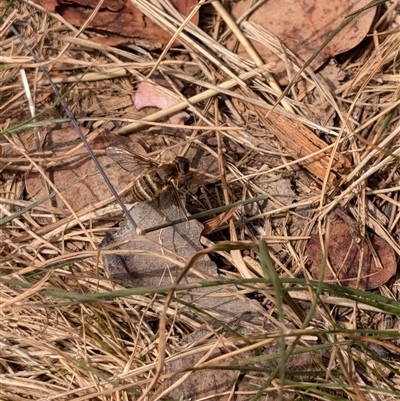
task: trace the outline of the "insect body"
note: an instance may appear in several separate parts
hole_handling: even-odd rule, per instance
[[[138,202],[144,202],[156,199],[160,194],[169,189],[176,190],[175,183],[178,182],[182,175],[186,174],[189,170],[189,161],[183,157],[177,157],[172,161],[163,163],[156,167],[153,167],[149,169],[135,180],[132,189],[133,199]]]
[[[131,151],[125,148],[117,146],[111,146],[106,149],[106,154],[119,164],[124,169],[131,172],[137,171],[138,167],[147,168],[147,170],[137,177],[133,183],[132,190],[133,199],[137,202],[146,202],[154,200],[167,190],[171,189],[174,193],[175,198],[180,205],[182,203],[176,189],[176,184],[182,176],[186,174],[189,170],[190,164],[189,160],[183,157],[179,156],[172,161],[162,163],[158,163],[143,155]]]

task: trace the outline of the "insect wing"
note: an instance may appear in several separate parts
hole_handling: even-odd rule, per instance
[[[147,157],[138,153],[136,153],[126,148],[119,146],[112,146],[112,145],[106,148],[106,154],[124,169],[129,172],[132,172],[138,174],[142,173],[145,169],[149,169],[158,166],[158,163]]]
[[[181,235],[186,235],[190,230],[190,224],[187,217],[187,213],[186,209],[184,205],[184,201],[178,191],[174,181],[172,181],[169,186],[169,188],[166,192],[166,194],[161,198],[163,211],[169,221],[181,220],[181,222],[176,224],[175,228],[179,231]]]

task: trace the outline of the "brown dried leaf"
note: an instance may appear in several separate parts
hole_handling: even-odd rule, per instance
[[[340,0],[326,1],[286,0],[269,0],[249,16],[248,21],[261,26],[274,35],[305,62],[309,58],[336,28],[343,22],[348,15],[368,4],[370,0]],[[376,12],[376,7],[362,13],[344,29],[324,48],[310,66],[315,69],[319,67],[330,57],[350,50],[363,40],[370,28]],[[276,62],[276,68],[272,71],[283,85],[287,76],[285,63],[266,46],[258,41],[251,41],[264,62]],[[244,0],[235,4],[231,13],[237,18],[243,15],[253,2],[249,0]],[[232,34],[228,39],[227,47],[232,49],[237,41]],[[248,58],[246,51],[240,44],[237,53],[243,57]]]
[[[364,252],[360,271],[359,268],[361,255],[359,247],[353,239],[348,225],[342,221],[337,220],[331,223],[328,248],[328,260],[334,271],[334,275],[327,266],[324,281],[331,281],[354,288],[370,290],[379,287],[384,284],[395,274],[397,269],[395,252],[387,242],[374,234],[368,234],[369,238],[374,250],[380,261],[382,268],[375,261],[373,252],[368,245],[368,240],[358,245],[362,246]],[[312,262],[311,274],[315,280],[319,280],[324,261],[319,236],[314,233],[309,241],[306,250],[308,255]]]
[[[51,12],[55,12],[56,8],[59,4],[57,0],[36,0],[38,1],[34,1],[39,4],[47,11]]]
[[[163,45],[168,43],[172,35],[139,11],[129,0],[105,0],[102,7],[93,20],[89,23],[88,27],[98,31],[102,31],[136,39],[142,39]],[[76,26],[81,26],[88,20],[91,15],[93,10],[98,4],[98,0],[33,0],[37,3],[43,6],[47,11],[54,12],[57,10],[67,21]],[[190,13],[193,7],[197,4],[198,0],[171,0],[171,2],[177,10],[186,16]],[[198,25],[198,13],[192,18],[191,22]],[[173,45],[178,45],[180,44],[177,40]]]
[[[88,154],[87,150],[82,146],[76,153],[45,169],[48,176],[60,191],[73,210],[77,211],[92,203],[102,200],[106,194],[112,195],[94,163]],[[50,132],[46,137],[43,147],[43,151],[51,151],[54,156],[62,156],[81,143],[74,128],[70,127],[65,129],[57,130]],[[122,173],[122,168],[114,164],[110,164],[110,159],[104,155],[99,155],[98,159],[100,163],[106,170],[108,176],[118,191],[128,185],[132,180],[132,176],[126,172]],[[32,198],[37,200],[47,195],[46,189],[43,177],[37,173],[30,173],[25,180],[27,191]],[[99,149],[104,149],[108,144],[105,140],[107,135],[102,135],[100,140],[90,141],[91,145],[94,150]],[[21,136],[26,147],[30,152],[34,151],[33,144],[28,140],[28,136]],[[65,206],[57,195],[54,201],[46,203],[59,207]],[[111,141],[115,137],[111,135],[109,137]],[[75,155],[80,153],[80,157]]]

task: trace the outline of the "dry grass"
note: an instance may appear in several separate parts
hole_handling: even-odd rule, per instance
[[[285,96],[278,106],[274,103],[281,91],[235,25],[229,25],[247,47],[254,63],[245,61],[214,40],[220,33],[187,24],[171,11],[161,12],[152,2],[136,0],[135,5],[181,37],[185,45],[180,53],[167,48],[162,54],[100,46],[55,15],[46,14],[39,6],[26,2],[14,2],[0,25],[1,76],[0,81],[0,129],[9,135],[1,137],[0,249],[1,293],[1,399],[130,400],[161,399],[172,389],[172,381],[163,389],[160,385],[173,375],[163,370],[162,359],[169,363],[203,351],[195,368],[217,366],[233,373],[233,386],[221,399],[305,399],[400,400],[400,334],[399,275],[372,293],[321,284],[306,285],[309,276],[304,249],[310,234],[316,227],[322,233],[330,215],[338,207],[353,216],[360,225],[384,238],[400,259],[400,201],[399,46],[400,34],[396,9],[389,7],[377,24],[374,37],[341,59],[347,77],[332,93],[324,79],[306,71],[302,73],[304,83],[294,87],[299,97]],[[47,194],[63,196],[45,172],[58,161],[57,156],[28,152],[23,147],[22,135],[31,135],[30,141],[37,144],[56,125],[69,123],[55,101],[48,83],[19,40],[8,29],[12,23],[47,67],[81,126],[94,130],[104,126],[121,135],[152,126],[178,128],[158,121],[172,110],[158,112],[146,117],[129,109],[130,97],[139,83],[155,70],[180,78],[196,95],[180,95],[180,102],[173,111],[186,109],[194,118],[191,127],[179,127],[185,134],[165,141],[184,150],[196,145],[214,156],[219,168],[218,182],[189,195],[192,203],[207,209],[259,195],[267,195],[271,208],[253,207],[237,213],[217,235],[201,241],[209,249],[217,238],[235,245],[238,241],[266,239],[275,269],[268,272],[273,284],[265,286],[264,276],[271,266],[261,251],[261,265],[254,248],[248,252],[222,246],[216,249],[223,279],[237,280],[243,300],[249,294],[260,301],[260,315],[269,323],[248,333],[229,332],[211,326],[183,347],[181,342],[201,326],[201,319],[178,314],[179,302],[165,303],[165,290],[124,289],[107,278],[98,246],[107,231],[121,219],[120,209],[111,195],[78,211],[67,205],[50,206],[43,198],[38,202],[27,196],[24,179],[29,172],[38,172],[46,181]],[[265,115],[274,107],[279,116],[288,116],[297,124],[311,128],[336,152],[346,156],[353,166],[333,183],[330,178],[333,157],[315,189],[306,186],[307,175],[297,166],[315,155],[295,157],[264,129]],[[270,189],[280,179],[295,186],[292,202],[284,203],[281,187]],[[202,21],[204,27],[231,22],[217,1],[211,9],[218,24]],[[246,24],[246,30],[280,53],[274,39]],[[20,72],[25,69],[36,110],[31,111]],[[285,362],[293,351],[301,360],[291,359],[285,377]],[[307,317],[296,314],[296,304],[305,309]],[[246,388],[239,384],[245,371],[247,375]],[[194,69],[203,78],[192,79]],[[303,371],[291,377],[289,370]],[[291,288],[289,300],[284,289]],[[235,385],[242,395],[234,394]]]

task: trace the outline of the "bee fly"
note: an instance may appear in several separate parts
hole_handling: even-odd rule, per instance
[[[188,159],[180,156],[171,161],[162,163],[158,163],[151,159],[143,155],[131,151],[126,148],[118,146],[110,146],[106,148],[106,154],[123,168],[130,172],[134,172],[143,167],[148,169],[137,177],[133,183],[132,190],[133,199],[137,202],[148,202],[156,199],[164,192],[168,190],[172,190],[176,201],[184,212],[181,200],[176,188],[176,185],[180,178],[189,171],[190,163]]]

